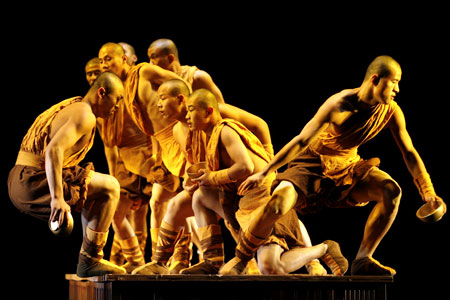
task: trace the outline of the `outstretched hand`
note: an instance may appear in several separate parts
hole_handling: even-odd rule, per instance
[[[447,211],[447,206],[445,202],[444,202],[442,198],[436,195],[426,195],[424,201],[427,202],[434,202],[434,201],[438,202],[442,202],[442,203],[444,207],[444,215]]]

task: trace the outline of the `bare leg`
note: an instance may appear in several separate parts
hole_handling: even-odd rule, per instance
[[[195,214],[195,217],[198,227],[202,227],[211,224],[218,224],[217,215],[224,217],[224,212],[220,203],[219,200],[218,190],[215,188],[205,187],[201,187],[197,189],[193,196],[193,202],[192,207]]]
[[[295,189],[291,183],[287,181],[282,181],[275,189],[271,198],[271,199],[259,216],[256,217],[249,227],[249,231],[255,236],[261,238],[267,238],[271,234],[273,227],[274,223],[291,209],[294,207],[297,201],[298,195]]]
[[[257,253],[258,259],[258,266],[263,274],[287,274],[296,271],[312,260],[322,257],[326,253],[327,245],[323,243],[315,246],[302,248],[296,248],[286,251],[280,246],[276,244],[263,245],[259,248]]]
[[[401,190],[398,184],[386,173],[378,169],[373,169],[365,180],[360,183],[351,193],[351,197],[358,202],[364,202],[370,200],[377,202],[369,216],[366,223],[363,238],[355,260],[352,265],[352,274],[392,275],[396,273],[393,269],[382,265],[371,257],[379,244],[391,226],[397,214],[401,196]]]
[[[297,201],[298,195],[292,183],[283,180],[276,188],[273,193],[270,200],[265,207],[254,219],[251,223],[247,231],[240,235],[240,239],[235,251],[236,256],[225,264],[222,268],[219,273],[223,275],[232,275],[241,274],[245,269],[247,264],[253,257],[259,246],[263,244],[265,240],[269,237],[272,232],[275,222],[278,220],[290,210],[294,207]]]
[[[135,236],[135,232],[128,219],[127,216],[129,214],[133,201],[121,195],[117,209],[115,213],[112,225],[115,233],[118,236],[119,240],[125,240]]]
[[[120,186],[116,179],[112,176],[94,172],[88,188],[88,197],[89,201],[93,200],[92,205],[87,210],[89,211],[83,211],[83,215],[87,226],[94,231],[104,232],[108,231],[118,204],[120,195]]]
[[[187,192],[183,190],[172,198],[169,202],[163,220],[174,227],[183,228],[186,222],[186,218],[194,216],[194,213],[192,209],[192,197]]]
[[[106,243],[109,228],[111,224],[120,196],[120,186],[117,180],[112,176],[94,172],[88,187],[88,199],[85,206],[82,211],[83,220],[86,225],[84,232],[84,237],[80,251],[79,259],[77,269],[77,275],[81,277],[85,277],[101,275],[109,273],[117,273],[119,274],[126,273],[125,269],[118,267],[107,261],[103,260],[103,248]]]
[[[401,196],[401,190],[398,184],[386,173],[380,170],[376,169],[371,171],[368,177],[351,192],[351,197],[358,202],[364,202],[371,200],[377,202],[369,216],[365,227],[364,234],[356,259],[372,256],[380,242],[390,228],[397,214]]]
[[[165,189],[159,184],[155,183],[152,188],[152,196],[150,200],[151,213],[150,222],[150,228],[159,228],[165,213],[167,209],[168,201],[177,194],[170,192]]]

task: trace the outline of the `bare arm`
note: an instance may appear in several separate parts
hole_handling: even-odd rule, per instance
[[[198,89],[202,89],[203,88],[208,90],[213,93],[216,98],[218,103],[225,103],[222,93],[215,83],[213,81],[211,76],[206,72],[201,70],[197,70],[194,75],[194,79],[192,88],[193,90],[194,91]]]
[[[51,211],[50,220],[55,221],[59,215],[59,222],[62,223],[67,216],[67,213],[70,212],[70,206],[65,202],[63,189],[62,176],[63,163],[65,156],[70,155],[73,148],[79,140],[85,136],[90,135],[96,124],[95,116],[84,112],[75,113],[56,131],[47,147],[45,154],[45,167],[51,198]]]
[[[140,76],[141,74],[142,78],[153,83],[157,85],[161,85],[164,82],[171,79],[178,79],[183,80],[183,79],[173,72],[164,69],[158,66],[149,64],[146,64],[146,65],[142,67],[140,71]]]
[[[422,159],[413,145],[411,138],[406,128],[406,124],[404,114],[398,106],[393,116],[389,122],[389,126],[392,134],[398,146],[402,153],[404,161],[417,186],[418,187],[424,201],[432,201],[436,200],[436,195],[432,184]]]
[[[203,175],[191,181],[198,182],[202,185],[216,185],[241,180],[253,173],[254,165],[246,147],[243,143],[239,135],[232,129],[225,125],[222,130],[220,140],[230,158],[233,163],[229,168],[213,172],[209,172],[205,170]]]
[[[353,96],[358,92],[357,88],[352,90],[345,90],[328,98],[322,106],[318,110],[314,117],[305,125],[300,134],[295,137],[279,151],[269,163],[264,167],[262,171],[251,176],[244,181],[239,188],[238,193],[242,195],[244,194],[254,187],[261,185],[264,180],[268,175],[289,162],[299,155],[322,131],[328,127],[329,123],[333,120],[334,116],[341,112],[341,106],[344,100],[349,96]]]
[[[104,144],[104,148],[105,156],[106,158],[109,171],[110,174],[114,176],[116,171],[115,168],[117,166],[117,162],[119,158],[119,154],[117,146],[109,147],[105,145]]]
[[[230,118],[235,120],[241,123],[245,126],[256,135],[263,145],[272,145],[271,137],[268,124],[261,118],[237,107],[229,104],[224,103],[219,105],[219,110],[223,118]]]

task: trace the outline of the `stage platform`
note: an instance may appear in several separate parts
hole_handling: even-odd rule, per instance
[[[289,300],[305,299],[312,300],[342,300],[382,300],[387,299],[389,286],[393,282],[393,278],[389,276],[312,276],[300,274],[278,275],[249,275],[231,276],[209,275],[108,275],[85,278],[81,278],[73,274],[66,274],[66,278],[69,282],[69,300],[91,300],[95,299],[108,300],[141,299],[166,300],[170,299],[191,300]]]

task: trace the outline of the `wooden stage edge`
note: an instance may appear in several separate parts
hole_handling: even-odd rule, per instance
[[[394,282],[392,276],[313,276],[301,274],[277,275],[239,275],[235,276],[227,275],[130,275],[116,275],[110,274],[85,278],[81,278],[73,274],[66,274],[65,278],[69,281],[69,299],[73,300],[78,299],[88,300],[107,299],[156,299],[160,300],[173,299],[203,300],[210,299],[220,300],[263,299],[269,300],[290,299],[328,299],[332,300],[339,299],[351,300],[355,299],[370,300],[387,299],[388,285]]]

